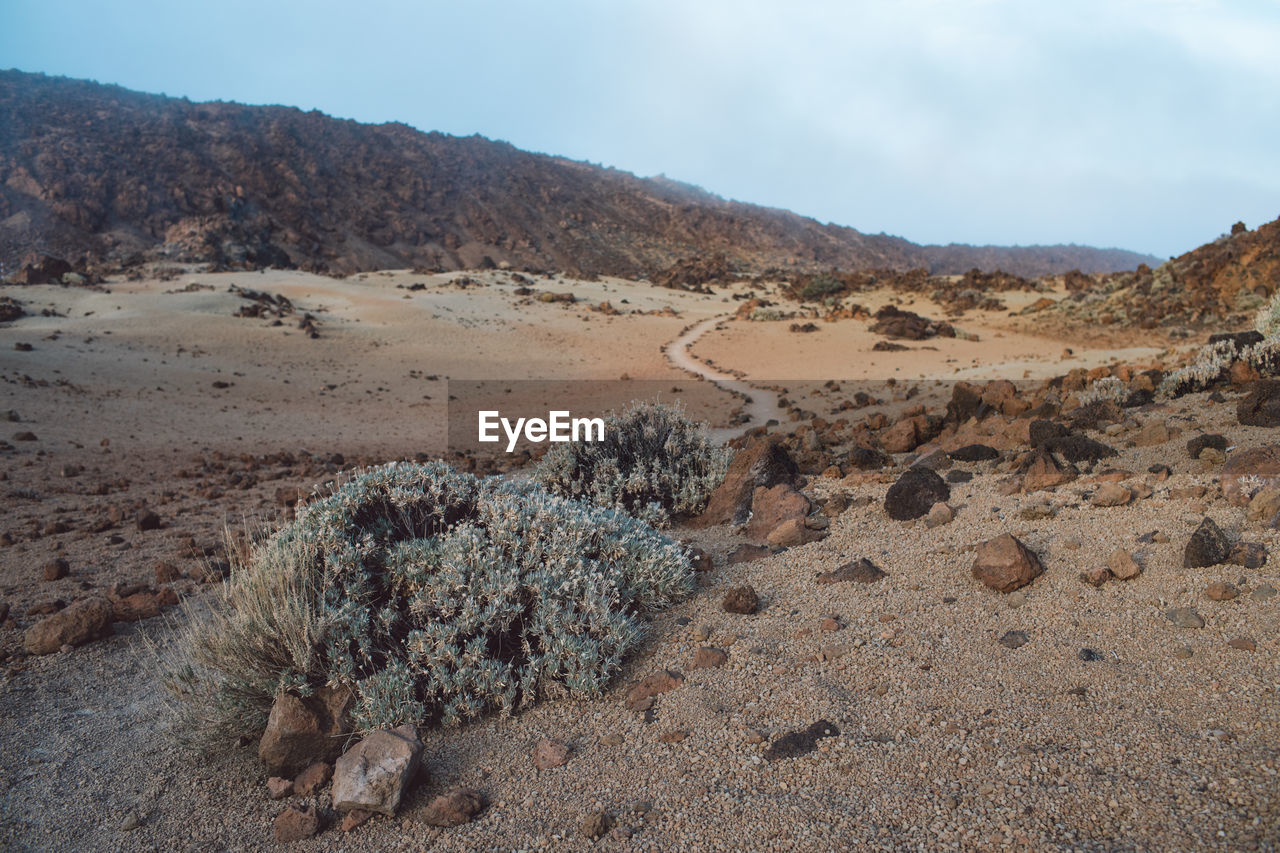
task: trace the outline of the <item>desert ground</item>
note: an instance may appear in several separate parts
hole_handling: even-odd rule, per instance
[[[1203,393],[1134,408],[1093,436],[1119,453],[1050,491],[1006,488],[1018,465],[1017,418],[997,416],[892,458],[880,470],[817,469],[801,487],[827,525],[825,538],[729,562],[746,537],[728,525],[671,529],[713,555],[694,595],[654,617],[645,649],[600,700],[552,698],[510,718],[492,717],[456,730],[424,730],[424,770],[397,813],[342,832],[325,791],[311,797],[327,827],[292,847],[309,850],[1275,849],[1280,843],[1280,601],[1276,563],[1183,568],[1183,548],[1206,515],[1232,539],[1278,549],[1277,530],[1221,495],[1223,462],[1274,440],[1272,429],[1237,424],[1232,390],[1221,404]],[[755,426],[784,434],[839,415],[839,395],[869,388],[879,402],[848,417],[946,404],[955,380],[1042,380],[1077,369],[1165,358],[1166,342],[1126,347],[1123,334],[1092,347],[1033,331],[1010,317],[1041,294],[1011,294],[1006,312],[971,312],[953,321],[965,337],[934,337],[883,353],[864,320],[814,321],[817,332],[791,332],[795,318],[756,322],[738,316],[748,284],[697,294],[611,278],[583,281],[490,270],[463,274],[363,273],[343,280],[293,272],[189,274],[84,287],[3,287],[30,315],[0,327],[0,412],[10,412],[0,458],[0,845],[13,850],[277,850],[272,822],[286,804],[269,799],[254,744],[231,745],[215,758],[198,758],[176,745],[153,650],[173,641],[180,600],[197,611],[215,599],[227,537],[287,521],[296,502],[349,466],[448,455],[448,381],[570,379],[664,388],[724,438]],[[981,440],[1002,452],[990,462],[936,461],[951,480],[950,523],[890,520],[883,506],[888,487],[917,457]],[[26,629],[90,590],[128,601],[108,638],[43,656],[23,651]],[[1012,595],[991,591],[970,574],[977,544],[1010,532],[1040,556],[1045,573]],[[420,819],[425,803],[460,784],[483,792],[486,807],[465,825],[438,829]],[[683,673],[683,683],[638,714],[622,702],[627,685],[660,668]],[[815,576],[865,557],[886,573],[873,583],[817,583]],[[1129,551],[1142,573],[1095,587],[1080,577]],[[881,291],[859,297],[871,310],[890,302],[934,318],[945,311],[922,297]],[[544,737],[571,747],[566,765],[539,771],[529,756]],[[725,612],[725,592],[748,583],[760,594],[755,614]],[[234,316],[263,303],[231,287],[286,296],[292,312]],[[771,747],[819,722],[825,735],[790,757]],[[1224,436],[1226,451],[1192,459],[1186,441],[1204,433]],[[1129,496],[1114,506],[1096,498],[1104,485],[1120,482]],[[703,646],[726,652],[723,666],[693,667]],[[1180,627],[1166,615],[1178,607],[1195,611],[1203,627]],[[597,841],[582,829],[593,814],[608,828]],[[810,418],[788,417],[802,387]]]

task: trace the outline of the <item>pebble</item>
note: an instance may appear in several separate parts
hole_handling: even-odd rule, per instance
[[[1165,616],[1168,620],[1178,627],[1183,628],[1198,629],[1204,627],[1205,621],[1195,610],[1190,608],[1181,607],[1179,608],[1172,608],[1166,611]]]

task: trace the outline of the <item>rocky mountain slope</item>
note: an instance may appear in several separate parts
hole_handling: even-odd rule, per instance
[[[290,108],[186,101],[92,83],[9,70],[0,73],[0,260],[11,275],[32,252],[64,259],[84,270],[166,260],[207,263],[219,268],[282,266],[334,272],[419,266],[434,269],[472,268],[507,263],[518,268],[638,277],[657,274],[683,259],[721,252],[736,271],[923,267],[940,274],[999,268],[1028,277],[1079,268],[1089,273],[1131,269],[1152,258],[1129,252],[1070,246],[1024,247],[920,246],[898,237],[867,234],[782,211],[729,201],[690,186],[529,152],[477,136],[465,138],[422,132],[401,124],[368,125]]]

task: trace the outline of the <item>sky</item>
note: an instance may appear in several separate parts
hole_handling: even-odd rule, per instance
[[[292,105],[367,122],[400,121],[421,129],[506,140],[518,147],[696,184],[727,198],[788,209],[829,222],[926,243],[1078,243],[1173,256],[1217,237],[1241,219],[1251,228],[1280,216],[1280,1],[1148,0],[893,0],[833,2],[738,0],[458,0],[448,1],[221,0],[0,0],[0,65],[194,99]]]

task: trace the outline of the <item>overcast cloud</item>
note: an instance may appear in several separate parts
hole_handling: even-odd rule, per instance
[[[1062,3],[1003,0],[897,0],[881,2],[753,2],[749,0],[528,2],[229,2],[6,0],[0,8],[0,65],[193,98],[288,104],[371,122],[399,120],[422,129],[501,138],[526,148],[691,182],[727,197],[789,209],[870,232],[886,231],[917,241],[1015,244],[1074,242],[1172,255],[1214,238],[1240,218],[1253,227],[1280,215],[1280,3],[1197,0],[1090,0]]]

